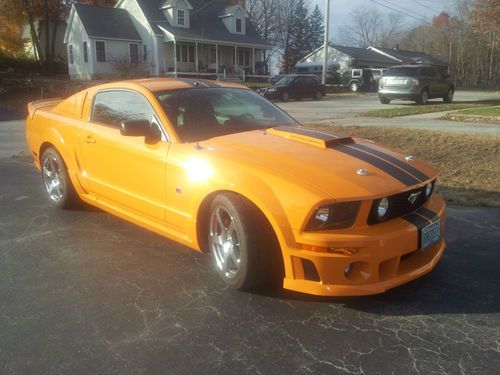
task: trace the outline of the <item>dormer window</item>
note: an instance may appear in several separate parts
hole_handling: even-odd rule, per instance
[[[248,15],[244,9],[240,4],[235,4],[222,9],[219,14],[219,17],[223,22],[229,32],[233,34],[246,34],[246,22]]]
[[[190,13],[193,9],[192,5],[190,4],[189,0],[165,0],[160,7],[161,12],[162,11],[170,25],[175,27],[188,28],[190,27]]]
[[[180,9],[178,10],[177,11],[177,24],[180,26],[185,26],[185,11]]]

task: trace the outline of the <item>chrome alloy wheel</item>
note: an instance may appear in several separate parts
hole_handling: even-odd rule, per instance
[[[210,238],[209,236],[211,250],[215,259],[216,266],[221,273],[227,278],[232,279],[238,274],[241,264],[240,245],[233,218],[225,208],[219,206],[214,209],[210,221]]]
[[[57,160],[53,155],[50,155],[44,159],[42,167],[42,172],[44,184],[46,190],[50,198],[53,202],[58,203],[64,198],[64,187],[65,183],[64,176],[62,170],[63,167],[59,164]]]

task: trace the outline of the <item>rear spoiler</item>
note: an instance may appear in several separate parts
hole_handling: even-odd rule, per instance
[[[58,104],[62,99],[58,98],[54,98],[56,99],[51,99],[41,100],[30,102],[28,104],[28,115],[30,119],[32,119],[36,111],[43,108],[52,107]]]

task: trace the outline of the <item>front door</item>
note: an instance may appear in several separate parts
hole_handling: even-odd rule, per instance
[[[144,217],[164,223],[165,215],[165,166],[169,145],[165,139],[151,144],[146,141],[145,137],[133,137],[121,135],[120,128],[121,122],[125,120],[143,120],[158,121],[154,111],[144,96],[136,92],[121,90],[108,90],[97,93],[94,100],[91,119],[82,140],[82,152],[89,192],[113,205]]]

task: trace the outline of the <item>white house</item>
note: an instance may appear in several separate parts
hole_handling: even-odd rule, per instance
[[[271,48],[270,44],[260,38],[242,6],[229,1],[211,0],[119,0],[114,8],[73,4],[68,21],[68,25],[64,39],[67,49],[69,75],[74,79],[87,79],[119,74],[116,62],[125,60],[132,64],[141,64],[152,75],[186,75],[243,74],[252,75],[266,74],[264,59],[264,51]]]

